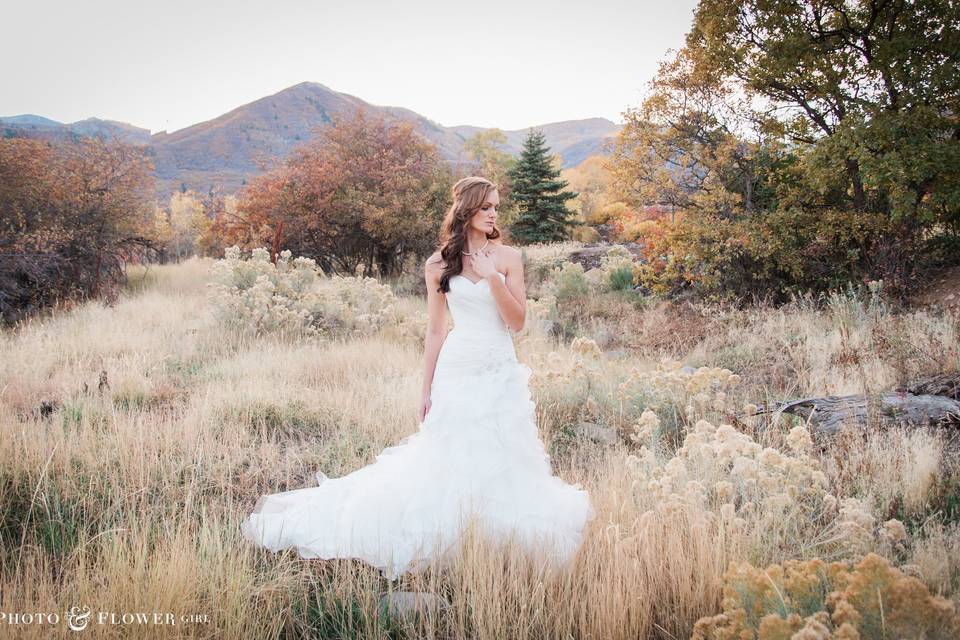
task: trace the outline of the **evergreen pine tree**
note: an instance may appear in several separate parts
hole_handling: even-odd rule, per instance
[[[569,227],[575,224],[574,213],[566,207],[565,202],[578,194],[562,190],[568,185],[567,181],[559,179],[560,173],[551,166],[544,134],[539,131],[531,130],[526,139],[519,159],[509,173],[511,181],[511,199],[517,208],[517,214],[510,228],[510,236],[521,244],[540,242],[562,241],[569,237]]]

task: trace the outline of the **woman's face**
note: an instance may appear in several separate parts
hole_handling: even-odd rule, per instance
[[[497,217],[497,208],[499,205],[499,198],[496,188],[488,194],[483,203],[471,219],[470,224],[474,229],[483,233],[488,233],[493,231],[495,222]]]

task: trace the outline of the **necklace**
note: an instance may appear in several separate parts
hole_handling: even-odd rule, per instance
[[[485,247],[489,244],[489,239],[487,239],[487,240],[483,246],[478,250],[482,252]],[[464,255],[472,255],[476,252],[472,252],[462,251],[463,256]]]

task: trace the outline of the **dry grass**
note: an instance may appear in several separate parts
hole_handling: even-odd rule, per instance
[[[95,302],[0,334],[0,530],[3,544],[0,612],[63,611],[77,605],[100,611],[162,611],[206,614],[209,622],[149,627],[148,636],[299,637],[602,638],[688,637],[697,618],[720,612],[724,572],[732,560],[772,560],[845,553],[830,519],[811,521],[774,542],[756,526],[733,530],[711,526],[710,510],[657,509],[625,463],[638,446],[625,437],[617,446],[597,446],[570,436],[589,395],[596,406],[594,421],[623,428],[644,407],[623,407],[598,391],[612,389],[630,369],[653,369],[665,353],[694,366],[727,367],[744,378],[730,402],[740,405],[769,398],[886,389],[916,374],[957,369],[958,315],[867,309],[860,303],[837,301],[823,309],[801,304],[780,309],[714,310],[657,303],[590,299],[563,320],[614,353],[595,371],[587,391],[560,392],[537,386],[540,427],[561,478],[587,488],[598,514],[570,571],[538,570],[531,558],[475,534],[450,567],[408,575],[392,586],[358,561],[306,562],[289,553],[274,555],[246,546],[237,528],[259,495],[309,485],[317,470],[335,478],[370,463],[381,449],[415,430],[422,346],[387,329],[371,338],[351,341],[248,339],[223,332],[211,314],[204,285],[207,263],[195,260],[136,273],[129,291],[111,308]],[[945,433],[870,430],[822,454],[821,461],[836,498],[856,496],[867,503],[878,523],[895,516],[907,524],[909,541],[893,546],[878,537],[870,548],[917,574],[932,591],[958,600],[960,589],[959,481]],[[447,598],[451,608],[411,624],[381,615],[376,606],[387,589],[427,590]],[[570,352],[567,342],[531,331],[517,344],[521,360],[538,363]],[[142,635],[146,627],[93,625],[99,633]],[[766,429],[762,446],[783,447],[787,429]],[[21,637],[48,637],[52,628],[32,623],[17,629]],[[422,313],[419,299],[401,300],[406,314]],[[796,536],[811,530],[823,535],[816,544]],[[49,416],[38,410],[44,401],[56,404]],[[676,420],[681,433],[690,426],[689,417]],[[690,399],[676,398],[679,414]],[[98,388],[104,370],[108,387]]]

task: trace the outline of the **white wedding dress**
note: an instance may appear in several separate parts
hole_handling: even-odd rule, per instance
[[[431,391],[431,407],[417,432],[384,449],[372,464],[337,479],[317,473],[318,486],[262,496],[240,530],[249,541],[274,551],[293,547],[302,558],[360,558],[391,579],[455,552],[466,513],[474,514],[484,531],[499,539],[511,534],[530,551],[548,549],[547,557],[566,567],[581,543],[584,525],[596,515],[586,491],[552,474],[550,460],[537,432],[535,410],[528,384],[532,369],[518,361],[512,335],[501,318],[487,280],[473,282],[461,274],[451,277],[447,301],[455,326],[447,335],[438,356]]]

